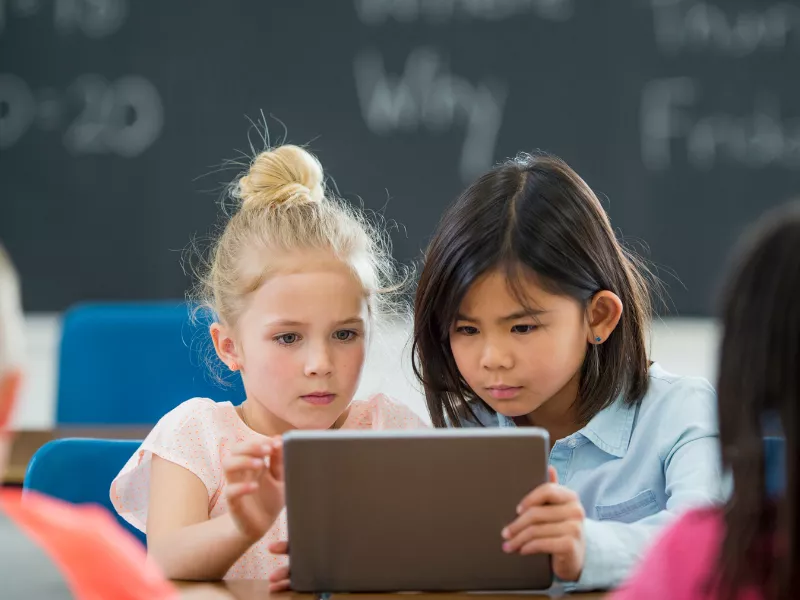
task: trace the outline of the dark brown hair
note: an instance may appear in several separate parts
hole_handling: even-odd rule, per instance
[[[461,302],[472,284],[483,274],[498,267],[506,271],[511,290],[524,306],[522,279],[532,274],[549,291],[571,297],[586,305],[599,290],[610,290],[619,296],[625,308],[617,328],[604,343],[590,348],[582,368],[577,406],[579,419],[585,423],[622,394],[627,402],[636,402],[648,389],[648,363],[645,337],[652,312],[645,268],[617,241],[605,211],[588,185],[563,161],[550,155],[522,155],[494,168],[468,187],[444,214],[430,243],[416,294],[413,346],[413,369],[423,385],[430,414],[434,426],[459,425],[464,415],[476,416],[467,401],[482,402],[459,374],[448,339]]]
[[[737,598],[744,587],[753,586],[761,590],[765,598],[787,600],[796,596],[800,580],[796,568],[800,559],[797,513],[798,412],[800,408],[800,204],[794,203],[767,215],[744,239],[723,294],[722,318],[724,327],[718,378],[718,406],[723,465],[733,476],[734,490],[724,510],[726,529],[718,564],[720,589],[722,597]],[[776,496],[768,491],[765,469],[764,436],[771,420],[785,437],[785,471],[774,474],[785,480],[785,492]]]

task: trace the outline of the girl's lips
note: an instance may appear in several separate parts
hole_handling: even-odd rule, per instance
[[[305,395],[300,397],[310,404],[321,406],[328,405],[332,403],[335,399],[336,395],[332,393],[318,393],[314,392],[316,393]]]
[[[519,393],[522,388],[518,386],[517,387],[505,386],[496,386],[487,388],[488,391],[491,396],[496,399],[510,399],[514,397]]]

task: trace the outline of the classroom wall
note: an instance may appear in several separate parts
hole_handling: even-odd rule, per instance
[[[54,424],[57,374],[57,354],[60,335],[60,316],[56,314],[34,314],[26,318],[27,374],[21,405],[13,421],[16,429],[48,428]],[[716,371],[716,358],[718,339],[718,325],[713,319],[669,318],[654,323],[651,340],[651,357],[662,364],[666,369],[679,374],[705,377],[714,382]],[[427,417],[423,398],[415,383],[410,361],[409,329],[407,325],[387,325],[384,334],[373,341],[358,396],[362,397],[378,391],[385,392],[406,403],[423,417]],[[402,354],[401,369],[397,369],[397,357]]]

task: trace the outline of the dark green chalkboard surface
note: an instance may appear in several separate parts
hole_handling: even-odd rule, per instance
[[[640,239],[650,246],[646,256],[659,266],[679,315],[709,315],[713,310],[713,293],[734,239],[756,215],[800,191],[800,4],[795,2],[663,0],[274,0],[0,0],[0,234],[23,274],[27,310],[61,310],[79,298],[176,298],[187,286],[179,255],[193,235],[209,233],[217,218],[219,189],[236,171],[213,172],[224,160],[249,150],[247,136],[261,144],[247,119],[266,116],[272,138],[299,143],[310,142],[343,195],[403,225],[393,233],[396,257],[405,262],[419,257],[441,212],[471,177],[520,150],[544,149],[564,157],[604,197],[615,226],[641,250]]]

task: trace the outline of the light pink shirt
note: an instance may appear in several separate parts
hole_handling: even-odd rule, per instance
[[[707,508],[687,512],[668,528],[647,554],[630,579],[611,596],[611,600],[713,600],[718,597],[709,586],[718,570],[717,561],[724,531],[724,522],[720,509]],[[738,600],[762,600],[761,594],[753,590],[745,590],[738,596]]]
[[[194,398],[181,404],[161,419],[111,484],[111,501],[120,515],[139,530],[146,532],[151,459],[153,454],[185,468],[193,473],[204,483],[208,493],[209,517],[213,518],[229,512],[224,492],[226,484],[222,464],[234,446],[242,442],[267,438],[250,429],[243,423],[232,403],[224,402],[218,403],[206,398]],[[352,401],[347,419],[342,425],[342,429],[400,429],[423,428],[428,427],[411,409],[382,395],[376,395],[365,401]],[[285,557],[276,557],[267,550],[270,543],[287,539],[286,515],[284,510],[271,529],[234,564],[226,575],[226,579],[260,579],[268,577],[273,570],[285,564]]]

